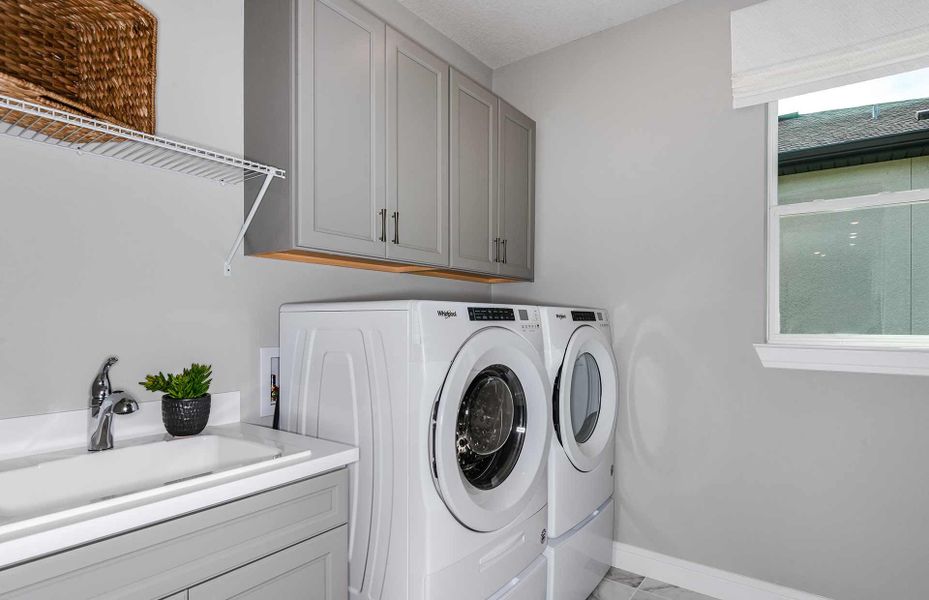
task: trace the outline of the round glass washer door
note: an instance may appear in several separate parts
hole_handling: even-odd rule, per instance
[[[569,459],[576,468],[582,471],[590,471],[597,467],[611,451],[614,431],[618,396],[617,377],[614,357],[608,341],[599,331],[589,326],[581,326],[572,334],[567,347],[554,392],[555,405],[553,413],[556,434]]]
[[[525,393],[518,377],[513,370],[501,363],[486,367],[478,373],[472,381],[460,404],[456,426],[458,462],[463,475],[470,484],[481,490],[491,490],[502,484],[514,469],[519,459],[525,439],[526,423],[526,406]]]
[[[599,419],[602,400],[602,380],[600,370],[596,360],[590,352],[585,351],[576,358],[572,367],[573,371],[569,398],[571,417],[572,433],[577,443],[584,443],[588,441],[594,432]]]
[[[493,531],[512,523],[522,510],[541,479],[550,433],[549,389],[543,362],[538,351],[524,338],[513,332],[499,327],[490,327],[476,333],[464,344],[452,364],[435,406],[430,449],[436,487],[449,510],[460,523],[475,531]]]

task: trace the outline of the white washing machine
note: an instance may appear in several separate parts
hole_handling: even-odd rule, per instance
[[[548,531],[550,538],[545,554],[548,562],[548,600],[585,600],[605,575],[611,563],[613,527],[613,467],[616,417],[618,404],[618,378],[607,311],[597,309],[555,307],[540,307],[547,370],[553,383],[552,410],[555,434],[552,439],[548,465],[549,512]]]
[[[281,427],[286,430],[358,445],[361,459],[350,469],[350,596],[357,600],[485,600],[497,594],[516,599],[531,597],[540,580],[538,565],[545,546],[547,519],[546,459],[551,438],[550,383],[544,367],[540,318],[537,307],[421,301],[285,305],[281,309]]]

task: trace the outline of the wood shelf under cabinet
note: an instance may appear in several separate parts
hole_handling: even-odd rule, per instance
[[[520,282],[521,280],[433,267],[372,259],[363,257],[357,257],[302,250],[289,250],[276,252],[258,253],[252,255],[258,257],[326,265],[396,273],[405,273],[463,281],[491,284]]]

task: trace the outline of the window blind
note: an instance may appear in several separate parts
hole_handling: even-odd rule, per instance
[[[731,13],[732,67],[733,104],[736,108],[758,104],[929,66],[929,0],[767,0]]]

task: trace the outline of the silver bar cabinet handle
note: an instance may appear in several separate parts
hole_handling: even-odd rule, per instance
[[[380,218],[381,232],[379,238],[380,241],[385,242],[387,241],[387,209],[386,208],[382,209],[379,209],[378,214]]]
[[[507,242],[506,238],[501,240],[502,244],[502,247],[503,255],[502,261],[505,265],[507,262]]]
[[[393,244],[400,244],[399,237],[399,213],[400,212],[396,211],[392,213],[392,217],[394,222],[394,229]]]

